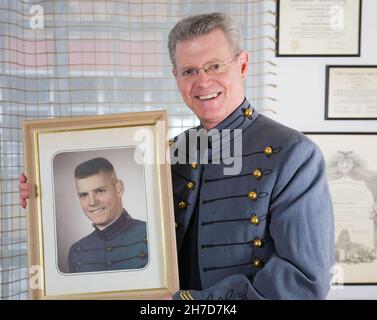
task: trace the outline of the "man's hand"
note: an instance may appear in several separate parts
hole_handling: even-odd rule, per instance
[[[21,173],[19,176],[19,193],[20,203],[21,207],[25,209],[27,205],[27,203],[26,199],[30,198],[30,185],[27,181],[27,177],[23,174],[25,173]]]

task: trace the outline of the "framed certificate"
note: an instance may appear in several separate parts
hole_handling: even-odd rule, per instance
[[[326,161],[327,177],[332,198],[335,220],[335,260],[333,284],[377,284],[377,154],[374,149],[377,144],[377,133],[306,133],[320,148]]]
[[[326,83],[325,106],[325,119],[332,120],[377,120],[377,65],[344,65],[332,66],[330,65],[326,67]]]
[[[360,56],[361,20],[361,0],[328,0],[324,1],[318,0],[277,0],[277,30],[276,55],[279,57],[302,56]]]
[[[25,121],[23,125],[24,139],[25,169],[31,188],[31,195],[28,207],[28,233],[30,276],[30,298],[37,299],[159,299],[175,293],[178,289],[178,274],[170,167],[165,158],[168,148],[166,136],[167,128],[167,111],[154,111],[96,116],[85,116]]]

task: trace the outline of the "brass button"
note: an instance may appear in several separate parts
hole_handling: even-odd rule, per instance
[[[169,140],[169,147],[170,147],[174,144],[174,140],[170,139],[172,140]]]
[[[257,238],[255,238],[252,242],[254,246],[254,247],[259,248],[261,248],[263,245],[263,243],[261,239]]]
[[[112,246],[111,248],[110,246],[105,249],[110,252],[111,250],[112,252]]]
[[[181,201],[178,203],[178,207],[181,209],[185,209],[187,207],[187,203],[185,201]]]
[[[195,183],[191,181],[186,184],[187,189],[192,190],[195,188]]]
[[[253,110],[251,109],[245,109],[243,113],[244,117],[247,117],[248,118],[252,116],[253,112]]]
[[[139,255],[142,259],[145,259],[147,256],[147,254],[143,251],[141,251]]]
[[[254,225],[259,225],[259,219],[257,215],[253,214],[250,219],[250,223]]]
[[[262,176],[262,171],[258,169],[254,169],[252,173],[254,177],[257,177],[255,178],[260,179]]]
[[[268,146],[264,148],[264,153],[266,156],[270,156],[273,152],[273,151],[272,147]]]
[[[258,196],[257,192],[256,191],[252,191],[248,193],[248,198],[252,200],[256,200]]]
[[[193,169],[197,169],[198,168],[198,164],[195,162],[194,161],[191,165],[192,170]]]
[[[143,240],[146,244],[148,241],[146,237],[145,236]]]
[[[264,265],[263,261],[258,258],[255,258],[252,263],[255,268],[262,268]]]
[[[179,223],[175,222],[175,228],[178,228],[178,224]]]

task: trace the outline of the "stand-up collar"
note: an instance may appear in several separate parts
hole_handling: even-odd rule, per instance
[[[257,116],[257,112],[251,106],[247,99],[245,98],[241,105],[236,108],[231,114],[216,126],[213,129],[216,129],[219,131],[224,129],[228,129],[232,130],[237,129],[245,129],[254,121]],[[211,130],[207,131],[210,132],[212,129]]]
[[[208,131],[201,125],[193,129],[188,130],[176,137],[174,145],[172,149],[172,156],[176,157],[177,154],[184,155],[183,160],[190,163],[197,162],[202,162],[199,160],[205,158],[211,160],[215,154],[218,156],[221,154],[221,149],[228,146],[239,135],[245,130],[254,122],[258,115],[257,111],[252,107],[246,98],[245,98],[243,102],[226,118],[216,126]],[[200,141],[206,141],[206,146],[201,146]],[[224,138],[227,134],[229,137]],[[179,157],[178,162],[181,163]]]
[[[199,134],[199,138],[203,134],[208,140],[208,148],[212,154],[220,153],[222,148],[226,147],[239,135],[250,125],[254,122],[258,115],[255,109],[251,107],[251,106],[247,99],[245,98],[241,105],[236,108],[229,116],[216,126],[208,131],[204,130]],[[225,139],[225,135],[229,135],[229,140]],[[209,155],[210,159],[212,157]]]
[[[98,237],[105,241],[114,239],[114,238],[125,230],[128,226],[128,222],[131,218],[130,216],[124,208],[123,211],[119,218],[110,225],[101,231],[97,226],[94,225],[96,233],[97,233]]]

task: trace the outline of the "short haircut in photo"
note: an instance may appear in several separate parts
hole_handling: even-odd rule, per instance
[[[88,177],[97,174],[101,171],[110,174],[115,172],[113,165],[106,159],[101,157],[91,159],[82,163],[77,166],[74,173],[75,177],[75,178],[80,179]]]

